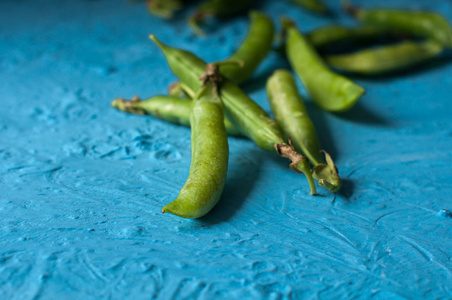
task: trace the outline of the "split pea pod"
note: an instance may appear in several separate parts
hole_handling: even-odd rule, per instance
[[[204,0],[198,7],[194,15],[189,18],[188,22],[191,27],[195,33],[199,34],[203,34],[205,32],[201,29],[200,25],[204,20],[207,17],[211,16],[220,18],[225,17],[229,17],[243,12],[249,9],[253,4],[255,0]]]
[[[192,101],[188,99],[168,96],[154,96],[154,97],[144,100],[143,101],[136,97],[130,101],[123,99],[115,99],[111,105],[119,110],[133,114],[144,115],[150,115],[165,121],[176,124],[186,126],[190,126],[190,120]],[[242,134],[226,119],[224,119],[224,125],[228,134],[231,135],[238,136]]]
[[[323,14],[327,13],[327,8],[324,3],[318,0],[289,0],[292,2],[302,6],[303,7],[311,11],[316,13]]]
[[[431,59],[440,54],[443,50],[443,46],[434,41],[427,41],[420,43],[406,41],[395,45],[383,46],[379,48],[362,50],[351,54],[333,55],[325,57],[326,62],[331,66],[338,70],[366,75],[376,75],[409,68]]]
[[[290,137],[296,150],[304,154],[309,160],[314,167],[312,171],[314,179],[318,180],[320,186],[325,187],[334,192],[338,191],[341,186],[341,180],[338,174],[337,169],[328,154],[324,152],[327,159],[327,164],[321,155],[320,146],[315,128],[299,95],[292,75],[287,70],[276,70],[268,80],[266,87],[269,101],[277,122],[281,125],[286,137]]]
[[[276,151],[281,156],[286,157],[292,160],[291,168],[303,172],[306,176],[310,185],[312,194],[316,193],[311,174],[308,159],[297,152],[285,143],[283,133],[277,123],[258,105],[253,101],[239,88],[228,80],[224,79],[221,84],[220,92],[221,98],[226,116],[237,129],[244,135],[248,137],[252,140],[262,149],[268,151]],[[155,36],[151,35],[150,38],[157,44],[164,54],[171,69],[183,84],[192,90],[198,90],[201,85],[199,78],[207,75],[212,76],[219,77],[221,74],[212,74],[206,73],[206,63],[190,52],[170,47],[159,41]]]
[[[247,36],[238,49],[225,61],[235,61],[242,62],[243,66],[231,64],[225,65],[220,68],[221,74],[235,84],[241,84],[249,78],[260,63],[265,58],[272,47],[274,32],[274,27],[270,18],[263,13],[257,11],[253,11],[249,13],[250,19],[250,24]]]
[[[400,30],[408,33],[412,35],[424,37],[435,41],[448,48],[452,48],[452,29],[448,22],[439,14],[431,12],[402,10],[380,9],[364,9],[353,7],[349,5],[344,8],[356,18],[366,24],[377,26],[379,26],[393,30]]]
[[[364,89],[347,78],[331,71],[304,36],[299,32],[291,21],[287,20],[283,20],[283,24],[286,31],[286,55],[291,65],[302,81],[315,103],[325,110],[335,112],[344,111],[352,107],[364,92]]]
[[[216,87],[213,83],[209,82],[205,86],[201,88],[193,100],[190,121],[192,134],[191,135],[191,145],[192,157],[188,179],[175,200],[163,207],[162,212],[168,212],[181,217],[188,218],[198,218],[204,216],[216,205],[219,200],[225,184],[228,166],[228,147],[227,134],[223,122],[224,117],[221,102],[218,96]]]

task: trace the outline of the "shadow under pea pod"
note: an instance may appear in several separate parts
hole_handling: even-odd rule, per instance
[[[377,126],[384,127],[389,127],[393,126],[391,121],[377,114],[371,110],[366,107],[365,105],[358,101],[352,108],[347,111],[333,114],[338,118],[350,121],[357,123]]]
[[[341,177],[342,181],[342,185],[340,190],[337,192],[337,196],[335,198],[334,196],[333,205],[336,200],[337,202],[337,198],[342,199],[344,202],[349,203],[353,202],[352,200],[356,198],[352,198],[353,194],[353,191],[355,187],[355,183],[353,179],[345,178]],[[338,174],[343,176],[345,174]]]
[[[269,156],[267,152],[256,150],[251,159],[246,156],[248,155],[238,155],[236,152],[230,155],[229,162],[234,161],[234,163],[230,163],[226,183],[220,200],[214,208],[205,216],[197,220],[208,225],[213,225],[228,221],[238,211],[245,201],[257,181],[260,174],[261,164],[265,156]]]

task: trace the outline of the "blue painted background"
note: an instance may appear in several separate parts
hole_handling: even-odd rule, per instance
[[[161,298],[238,299],[245,297],[256,299],[369,298],[383,299],[422,298],[450,298],[452,293],[452,219],[445,210],[452,210],[452,97],[452,60],[444,58],[411,72],[376,79],[354,78],[368,90],[356,107],[344,114],[327,114],[308,101],[307,106],[320,135],[322,146],[332,154],[345,181],[343,189],[336,195],[319,188],[320,196],[309,196],[306,181],[288,168],[288,161],[260,150],[249,140],[231,138],[229,175],[221,202],[206,218],[188,221],[159,211],[176,197],[188,174],[190,162],[190,130],[148,117],[127,115],[110,108],[110,101],[117,97],[148,96],[165,93],[168,85],[175,80],[159,50],[146,37],[153,32],[165,42],[194,52],[208,61],[221,60],[230,54],[246,34],[247,18],[241,17],[214,28],[206,39],[193,37],[182,19],[171,24],[149,16],[142,5],[133,5],[123,0],[78,1],[74,0],[2,0],[0,4],[0,299],[120,298],[139,299]],[[329,19],[309,14],[284,1],[266,1],[261,7],[276,19],[283,14],[293,17],[304,31],[329,23]],[[265,80],[274,69],[288,65],[273,53],[258,70],[253,81],[243,88],[268,111],[264,88]],[[439,0],[425,1],[378,1],[381,6],[425,8],[441,12],[452,21],[452,2]],[[341,15],[337,21],[352,25],[351,19]],[[330,0],[331,7],[339,11],[339,1]],[[371,6],[373,1],[363,1],[362,6]]]

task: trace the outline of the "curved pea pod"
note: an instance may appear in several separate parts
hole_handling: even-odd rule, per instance
[[[312,172],[314,177],[318,181],[321,186],[325,187],[334,192],[338,191],[341,186],[341,180],[338,174],[337,169],[328,154],[326,163],[321,154],[319,142],[315,128],[299,95],[292,75],[287,70],[276,70],[268,80],[266,87],[269,101],[277,122],[281,125],[286,137],[290,138],[296,150],[300,152],[306,156],[314,167]]]
[[[342,75],[337,74],[329,70],[321,58],[303,35],[299,32],[291,21],[287,20],[283,20],[283,24],[286,31],[286,55],[292,67],[299,76],[314,102],[322,108],[328,111],[337,112],[344,111],[350,109],[365,92],[363,88]]]
[[[309,166],[309,162],[306,158],[292,150],[284,141],[284,135],[278,124],[258,105],[252,100],[238,87],[227,80],[223,80],[220,89],[221,100],[223,104],[225,115],[240,132],[254,141],[257,146],[266,151],[275,151],[281,156],[286,157],[292,160],[291,168],[296,169],[300,172],[303,172],[310,182],[313,180],[311,174]],[[187,88],[191,90],[198,90],[203,83],[198,79],[206,76],[206,64],[198,57],[187,51],[170,47],[159,41],[153,34],[149,37],[157,44],[164,54],[169,65],[172,71]],[[209,74],[209,76],[220,77],[220,74]],[[310,192],[315,193],[315,190]]]
[[[448,48],[452,48],[452,29],[449,23],[439,14],[430,12],[402,10],[380,9],[364,9],[347,6],[346,10],[359,20],[367,24],[384,27],[393,30],[401,30],[412,35],[424,37],[435,41]]]
[[[274,32],[274,27],[272,21],[263,13],[256,11],[252,11],[250,14],[250,26],[247,36],[243,42],[233,55],[232,55],[225,61],[238,61],[243,63],[243,66],[231,64],[221,66],[220,71],[223,76],[236,84],[241,84],[249,78],[260,63],[265,58],[272,47]]]
[[[195,13],[189,18],[188,22],[192,29],[196,34],[202,34],[205,32],[200,28],[200,23],[202,23],[206,17],[210,16],[222,18],[223,17],[229,17],[243,12],[249,9],[253,4],[255,0],[204,0],[198,7]]]
[[[175,12],[183,8],[183,5],[182,0],[147,0],[147,5],[149,12],[153,15],[167,19],[172,18]]]
[[[326,62],[331,66],[338,70],[366,75],[373,75],[382,74],[405,69],[418,65],[439,55],[443,50],[443,46],[433,41],[428,41],[420,43],[406,41],[395,45],[383,46],[379,48],[362,50],[351,54],[333,55],[325,57]]]
[[[338,25],[331,25],[319,28],[312,31],[306,35],[307,39],[316,50],[322,50],[328,47],[333,47],[339,44],[360,43],[374,42],[377,39],[381,37],[386,37],[392,35],[394,32],[389,29],[377,26],[362,26],[354,28],[350,28]]]
[[[318,0],[290,0],[290,1],[299,5],[309,10],[310,11],[321,14],[325,14],[329,11],[328,10],[325,4],[322,2]]]
[[[197,94],[193,100],[192,109],[190,120],[191,127],[192,159],[188,179],[175,200],[163,207],[162,212],[168,212],[181,217],[188,218],[198,218],[203,216],[209,212],[218,202],[222,193],[226,179],[228,166],[228,144],[226,130],[223,123],[224,116],[220,100],[216,92],[216,87],[211,83],[207,83]]]
[[[115,99],[111,105],[119,110],[133,114],[146,115],[150,115],[165,121],[176,124],[186,126],[190,126],[190,119],[192,100],[168,96],[155,96],[153,97],[142,101],[137,96],[130,101],[123,99]],[[240,136],[241,134],[230,122],[230,121],[225,118],[224,123],[226,130],[229,135]]]

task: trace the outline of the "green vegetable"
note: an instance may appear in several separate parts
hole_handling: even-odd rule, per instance
[[[117,99],[112,102],[112,106],[122,111],[134,114],[145,115],[150,115],[156,117],[165,121],[185,126],[190,126],[190,119],[192,100],[168,96],[155,96],[146,100],[142,101],[137,97],[133,98],[130,102],[124,99]],[[228,134],[238,136],[242,134],[226,119],[224,119],[224,125]]]
[[[338,191],[341,185],[341,180],[337,173],[337,169],[327,153],[324,154],[328,157],[326,164],[321,154],[319,143],[315,128],[299,95],[292,75],[287,70],[276,70],[268,80],[266,85],[268,97],[277,122],[281,125],[286,137],[290,137],[296,150],[304,154],[309,160],[313,166],[313,175],[320,185],[325,187],[334,192]]]
[[[452,29],[448,22],[440,15],[436,13],[419,11],[398,10],[382,9],[361,9],[350,6],[346,6],[346,10],[358,19],[366,24],[377,26],[393,30],[400,30],[408,33],[412,35],[424,37],[435,41],[448,48],[452,48]]]
[[[435,41],[429,41],[418,43],[409,41],[405,41],[395,45],[385,46],[374,49],[368,49],[349,54],[327,56],[325,59],[329,65],[339,70],[367,75],[381,74],[404,69],[414,66],[433,58],[443,51],[443,47]]]
[[[204,23],[205,18],[209,16],[219,18],[232,16],[243,12],[251,8],[254,0],[206,0],[198,6],[197,11],[189,18],[188,22],[193,31],[199,35],[205,34],[200,25],[203,21]]]
[[[395,32],[386,28],[375,26],[363,26],[355,28],[349,28],[338,25],[330,25],[316,29],[307,34],[306,38],[316,50],[323,50],[328,47],[334,47],[341,44],[360,43],[375,42],[376,39],[389,36]]]
[[[292,67],[303,82],[311,97],[319,106],[327,111],[338,112],[347,110],[352,107],[364,92],[363,88],[345,77],[330,71],[321,58],[303,35],[299,32],[291,21],[283,20],[283,25],[286,31],[286,54]]]
[[[251,139],[262,149],[269,151],[276,151],[281,156],[286,157],[292,160],[291,167],[296,169],[304,173],[309,181],[313,181],[310,171],[308,159],[300,154],[292,150],[284,141],[284,136],[278,124],[268,116],[266,112],[246,95],[242,90],[232,83],[227,80],[223,80],[220,90],[221,98],[225,111],[225,115],[240,132]],[[188,89],[195,90],[199,89],[201,84],[198,79],[201,77],[217,78],[218,81],[221,76],[218,71],[213,70],[212,65],[207,65],[200,59],[189,52],[167,46],[158,40],[154,35],[149,36],[160,48],[164,54],[170,67],[174,73]]]
[[[168,19],[172,17],[173,17],[174,13],[179,10],[182,9],[183,5],[182,0],[147,0],[147,4],[149,12],[154,15],[160,17]]]
[[[292,2],[298,4],[307,9],[311,11],[316,13],[323,14],[327,13],[327,7],[321,1],[317,0],[289,0]]]
[[[272,21],[263,13],[255,11],[250,13],[250,25],[247,36],[235,53],[229,57],[226,61],[238,61],[243,63],[242,67],[236,64],[235,65],[231,64],[223,66],[220,69],[221,74],[235,84],[241,84],[249,78],[262,60],[266,57],[270,49],[271,51],[274,32],[274,27]]]
[[[223,122],[224,116],[216,86],[209,81],[205,86],[201,88],[193,100],[193,105],[190,120],[192,133],[191,137],[192,143],[192,159],[188,179],[175,200],[163,207],[162,212],[168,212],[181,217],[188,218],[198,218],[204,216],[216,205],[219,200],[225,184],[228,166],[228,148],[227,135]]]

